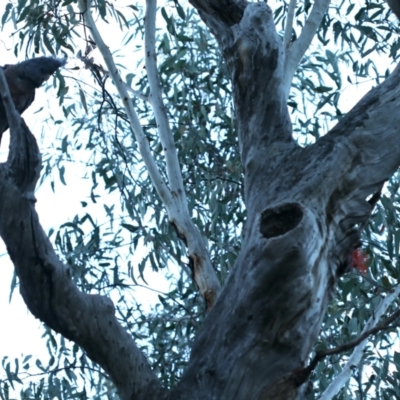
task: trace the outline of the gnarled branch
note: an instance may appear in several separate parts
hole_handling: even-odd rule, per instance
[[[143,354],[135,344],[131,337],[116,320],[113,302],[107,297],[82,293],[72,281],[69,267],[62,264],[56,255],[48,238],[42,228],[30,197],[25,194],[33,192],[40,170],[40,156],[35,139],[13,105],[3,73],[0,68],[0,91],[7,114],[11,135],[10,151],[7,163],[0,165],[0,236],[4,241],[20,281],[20,290],[25,302],[33,315],[48,325],[52,329],[78,344],[94,362],[98,363],[110,376],[123,400],[140,399],[144,400],[165,398],[166,394]]]

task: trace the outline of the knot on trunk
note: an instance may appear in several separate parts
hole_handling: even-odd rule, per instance
[[[271,238],[280,236],[292,230],[299,224],[303,217],[303,211],[301,206],[297,203],[286,203],[276,207],[267,209],[261,213],[260,227],[260,231],[264,238]]]

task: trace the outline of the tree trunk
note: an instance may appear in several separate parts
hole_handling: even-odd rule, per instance
[[[379,192],[383,184],[400,164],[400,148],[397,137],[399,133],[400,73],[399,68],[381,85],[372,90],[340,123],[314,145],[303,148],[292,142],[292,128],[286,104],[284,73],[284,54],[282,42],[275,29],[271,11],[265,3],[253,3],[243,7],[243,15],[239,23],[230,25],[219,18],[217,6],[211,11],[200,8],[200,14],[218,39],[231,73],[238,131],[245,177],[245,201],[248,214],[240,256],[215,306],[204,323],[195,341],[188,367],[173,398],[192,399],[264,399],[285,400],[302,398],[306,387],[307,374],[304,369],[320,329],[321,323],[338,277],[346,271],[351,253],[358,245],[360,230],[370,215],[374,204],[369,197]],[[396,122],[387,127],[387,118],[395,118]]]

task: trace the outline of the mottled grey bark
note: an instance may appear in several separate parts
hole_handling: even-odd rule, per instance
[[[48,325],[52,329],[78,344],[94,362],[98,363],[109,375],[116,386],[122,399],[158,400],[163,398],[165,393],[143,354],[135,344],[131,337],[122,327],[116,319],[114,305],[108,297],[83,294],[72,281],[68,266],[63,265],[56,255],[48,238],[41,227],[34,206],[33,191],[40,173],[40,156],[36,140],[16,110],[10,96],[3,72],[0,68],[0,90],[7,113],[7,118],[10,126],[11,144],[7,162],[0,165],[0,236],[4,241],[19,278],[21,295],[33,315]]]
[[[269,7],[263,3],[242,4],[241,19],[236,8],[230,19],[227,15],[228,8],[221,10],[218,1],[191,0],[218,40],[229,67],[232,80],[237,126],[245,178],[245,201],[248,215],[243,246],[237,262],[215,306],[202,326],[193,346],[190,362],[173,398],[192,399],[300,399],[305,388],[303,370],[320,329],[321,322],[339,274],[344,272],[349,256],[359,240],[359,229],[367,220],[374,206],[367,199],[376,193],[400,164],[399,136],[400,132],[400,67],[384,83],[374,89],[334,128],[314,145],[302,149],[292,141],[292,128],[287,109],[283,78],[284,54],[282,41],[277,35]]]

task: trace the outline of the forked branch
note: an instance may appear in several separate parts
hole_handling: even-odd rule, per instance
[[[138,144],[142,157],[155,188],[163,203],[169,206],[174,201],[171,193],[162,177],[151,152],[148,140],[143,130],[138,117],[128,93],[116,66],[111,53],[101,36],[93,19],[90,8],[90,1],[79,0],[79,6],[80,10],[84,16],[85,20],[91,31],[94,40],[105,61],[109,73],[117,89],[123,103]]]
[[[146,57],[146,64],[151,92],[150,100],[154,111],[162,144],[164,149],[169,183],[165,182],[155,162],[147,139],[140,124],[139,119],[126,90],[113,59],[112,54],[100,35],[93,18],[90,7],[90,1],[79,0],[79,7],[92,34],[94,40],[104,59],[111,77],[123,102],[142,155],[153,183],[160,197],[166,208],[170,221],[176,229],[179,237],[186,243],[194,280],[197,284],[200,292],[206,301],[208,309],[212,308],[218,296],[220,289],[220,284],[212,264],[203,238],[190,217],[177,154],[165,107],[163,103],[160,83],[157,70],[155,50],[155,27],[156,1],[152,0],[147,1],[145,33]]]

